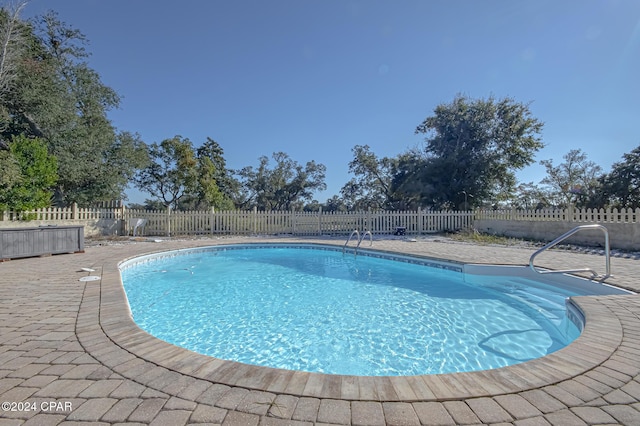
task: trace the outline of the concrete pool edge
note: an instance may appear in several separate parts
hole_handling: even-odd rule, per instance
[[[131,318],[118,267],[119,262],[108,262],[103,267],[99,298],[99,324],[111,341],[132,356],[130,369],[122,368],[120,374],[137,378],[141,384],[149,384],[157,377],[142,379],[135,367],[137,357],[170,371],[221,385],[305,397],[342,399],[354,401],[442,401],[469,398],[494,396],[544,387],[575,377],[600,365],[612,355],[622,340],[622,326],[619,319],[607,308],[592,297],[582,296],[574,299],[586,320],[584,332],[576,341],[560,351],[539,359],[504,368],[474,372],[424,376],[370,377],[327,375],[259,367],[217,359],[191,352],[162,341],[139,329]],[[105,349],[105,353],[95,352],[91,353],[106,364],[115,351]]]

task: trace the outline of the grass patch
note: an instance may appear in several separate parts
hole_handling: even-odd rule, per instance
[[[447,234],[450,239],[461,242],[469,242],[484,245],[500,245],[505,246],[520,245],[524,244],[524,240],[502,236],[484,233],[482,233],[474,229],[467,229]]]

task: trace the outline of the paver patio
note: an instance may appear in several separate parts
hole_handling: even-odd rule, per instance
[[[14,260],[0,263],[0,402],[14,402],[0,411],[0,425],[150,424],[155,425],[216,424],[231,425],[303,425],[320,424],[387,425],[510,424],[519,425],[562,425],[609,424],[640,425],[640,295],[581,297],[575,299],[586,316],[586,327],[579,339],[564,349],[546,357],[518,365],[488,371],[442,375],[386,378],[321,375],[249,366],[202,356],[157,340],[138,329],[130,320],[116,265],[124,259],[148,252],[223,243],[252,242],[317,242],[341,245],[344,240],[230,238],[206,240],[147,242],[86,248],[86,253]],[[479,246],[428,239],[411,242],[399,239],[375,241],[373,248],[473,263],[526,264],[534,249]],[[535,262],[554,269],[590,266],[601,271],[605,262],[601,255],[555,251],[542,254]],[[630,257],[612,258],[613,277],[606,281],[640,292],[640,261]],[[100,281],[80,282],[82,267],[95,268]]]

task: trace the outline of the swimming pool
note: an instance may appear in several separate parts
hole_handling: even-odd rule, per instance
[[[236,245],[184,250],[134,259],[121,265],[121,273],[134,320],[143,329],[162,340],[208,355],[255,365],[334,374],[365,375],[415,375],[491,369],[542,357],[565,346],[579,335],[580,313],[571,309],[572,320],[567,316],[566,297],[580,293],[575,289],[560,288],[537,282],[516,275],[507,279],[481,273],[465,273],[466,265],[361,250],[358,255],[342,254],[340,248],[318,245]]]

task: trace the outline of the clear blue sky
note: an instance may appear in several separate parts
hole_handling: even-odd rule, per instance
[[[83,32],[89,40],[90,64],[106,83],[122,96],[121,108],[109,114],[117,129],[138,132],[147,144],[180,135],[200,144],[209,135],[222,146],[229,169],[258,164],[258,157],[282,150],[301,164],[314,160],[327,166],[327,191],[315,196],[321,203],[336,193],[349,178],[348,169],[352,146],[368,144],[378,156],[394,156],[421,143],[422,138],[413,131],[441,103],[451,101],[458,92],[476,98],[509,96],[529,105],[534,116],[545,123],[542,137],[546,147],[537,154],[537,160],[552,159],[558,164],[570,149],[580,148],[606,171],[627,152],[640,145],[640,0],[455,0],[441,1],[307,0],[233,1],[183,0],[31,0],[22,17],[28,17],[55,9],[61,20]],[[542,167],[536,164],[519,173],[520,180],[538,182],[545,175]],[[144,196],[132,194],[131,201],[142,201]]]

